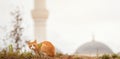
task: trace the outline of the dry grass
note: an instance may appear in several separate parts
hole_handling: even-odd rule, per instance
[[[120,59],[120,56],[116,55],[115,54],[111,56],[107,55],[104,55],[98,58],[95,57],[83,56],[69,55],[67,55],[59,53],[56,54],[55,57],[50,57],[42,54],[36,55],[35,55],[30,52],[18,53],[20,52],[14,52],[3,50],[1,51],[0,52],[0,59]]]

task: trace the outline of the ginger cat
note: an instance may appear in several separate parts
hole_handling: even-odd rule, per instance
[[[51,57],[54,57],[55,55],[55,48],[52,43],[48,41],[44,41],[38,44],[36,41],[36,40],[32,42],[29,41],[27,42],[30,49],[34,50],[35,53],[38,54],[41,52],[46,54],[47,55]]]

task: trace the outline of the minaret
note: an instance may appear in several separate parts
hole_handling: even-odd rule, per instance
[[[34,20],[34,29],[35,39],[37,39],[39,41],[46,40],[46,21],[48,17],[48,10],[46,8],[46,0],[34,0],[34,9],[32,11],[32,16]]]

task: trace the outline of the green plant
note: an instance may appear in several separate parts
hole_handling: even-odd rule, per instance
[[[112,58],[114,59],[118,57],[118,55],[116,54],[112,54]]]
[[[9,53],[13,53],[13,47],[11,43],[8,47],[9,47]]]
[[[120,59],[120,56],[118,56],[117,59]]]
[[[106,54],[101,57],[103,59],[110,59],[110,56]]]
[[[64,55],[61,53],[56,53],[56,55],[54,56],[59,57]]]
[[[33,57],[34,55],[30,52],[25,52],[21,54],[20,57],[22,58],[29,59]]]

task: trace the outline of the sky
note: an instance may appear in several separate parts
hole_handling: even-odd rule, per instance
[[[120,52],[120,15],[120,1],[118,0],[46,0],[46,6],[49,12],[49,16],[47,22],[47,39],[53,43],[56,47],[65,53],[74,53],[77,48],[83,44],[87,42],[92,41],[92,34],[96,35],[95,36],[95,40],[101,42],[102,42],[110,47],[115,53]],[[10,17],[9,12],[14,9],[16,5],[19,5],[22,10],[24,14],[25,23],[24,25],[26,30],[24,35],[26,39],[32,39],[33,37],[33,19],[32,19],[30,11],[33,9],[33,0],[12,0],[0,0],[0,20],[1,20],[0,24],[2,27],[6,27],[7,25],[5,24],[11,21],[9,21]]]

